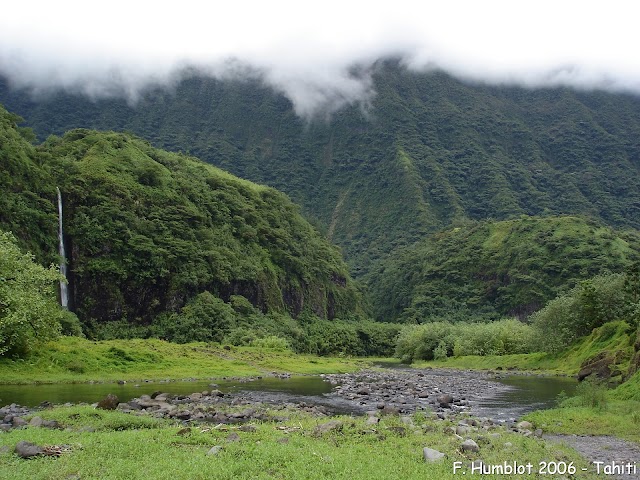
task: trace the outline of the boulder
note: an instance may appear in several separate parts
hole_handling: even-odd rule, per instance
[[[526,421],[520,421],[516,426],[518,430],[531,430],[533,426],[530,422]]]
[[[467,439],[462,443],[461,447],[462,451],[467,452],[477,452],[479,451],[479,447],[477,443],[471,439]]]
[[[114,410],[118,407],[119,401],[118,397],[113,394],[108,394],[105,398],[99,401],[96,408],[107,410]]]
[[[42,427],[44,422],[42,418],[38,416],[35,416],[30,420],[29,425],[35,427]]]
[[[208,451],[206,455],[210,455],[208,456],[214,455],[218,455],[221,451],[223,447],[218,445],[217,445],[215,446],[214,446]]]
[[[435,462],[441,460],[445,457],[445,454],[436,450],[432,449],[428,447],[424,447],[423,450],[423,456],[426,462]]]
[[[333,431],[338,431],[342,429],[343,425],[342,421],[333,420],[316,426],[313,432],[314,435],[321,435]]]
[[[30,458],[35,456],[42,455],[44,452],[43,448],[39,446],[29,442],[25,441],[21,441],[16,444],[15,452],[19,457],[24,458]]]
[[[20,427],[25,426],[29,423],[21,417],[17,416],[14,416],[11,421],[13,427]]]

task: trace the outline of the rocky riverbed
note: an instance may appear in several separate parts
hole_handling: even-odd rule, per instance
[[[363,371],[356,373],[323,375],[324,380],[332,384],[332,392],[321,395],[304,396],[284,393],[246,390],[226,392],[215,384],[210,384],[208,389],[186,395],[178,395],[159,391],[122,402],[114,395],[109,395],[94,406],[104,409],[115,409],[135,415],[147,415],[181,422],[185,428],[197,424],[208,424],[212,426],[231,425],[250,431],[253,422],[287,422],[292,411],[302,411],[317,417],[329,417],[334,414],[366,414],[366,423],[375,426],[386,415],[399,415],[406,427],[397,427],[408,431],[414,427],[410,414],[422,410],[435,420],[448,420],[445,433],[458,437],[461,442],[469,440],[463,448],[476,449],[478,445],[467,437],[474,435],[481,439],[494,434],[496,427],[509,429],[527,436],[543,437],[543,432],[527,422],[505,421],[489,417],[480,406],[484,400],[511,388],[495,381],[486,373],[467,371],[395,369]],[[621,440],[608,437],[557,437],[549,440],[562,440],[575,448],[591,461],[634,460],[638,458],[638,446]],[[0,432],[32,426],[46,428],[63,428],[54,421],[45,421],[38,416],[38,411],[51,406],[45,403],[37,408],[26,408],[15,404],[0,408]],[[318,428],[332,429],[341,422],[328,418]],[[29,445],[24,451],[29,456],[32,449]]]

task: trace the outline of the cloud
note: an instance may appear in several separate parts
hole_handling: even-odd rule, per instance
[[[633,1],[611,0],[607,3],[569,0],[508,1],[502,0],[427,2],[400,0],[385,3],[366,1],[328,1],[317,3],[286,1],[258,2],[238,0],[222,7],[215,2],[204,8],[199,0],[184,0],[180,2],[115,0],[92,8],[77,0],[43,1],[25,0],[5,6],[0,21],[0,71],[17,87],[28,87],[41,94],[56,88],[80,92],[93,98],[123,96],[134,102],[145,85],[173,85],[180,77],[180,70],[191,65],[219,78],[258,76],[291,99],[298,114],[307,117],[333,111],[347,104],[366,104],[374,93],[371,72],[377,59],[392,55],[402,57],[409,68],[420,70],[437,67],[458,76],[479,81],[529,86],[568,85],[580,88],[602,88],[640,93],[640,62],[634,50],[640,43],[640,31],[635,24],[640,10]]]

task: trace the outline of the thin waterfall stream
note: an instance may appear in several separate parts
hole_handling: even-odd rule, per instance
[[[56,186],[58,207],[58,218],[59,228],[58,233],[60,264],[60,273],[64,276],[65,280],[60,280],[60,303],[63,308],[68,308],[68,287],[66,279],[67,277],[67,271],[66,256],[63,233],[63,211],[62,198],[60,189]]]

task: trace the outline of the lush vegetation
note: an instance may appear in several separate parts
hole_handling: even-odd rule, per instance
[[[184,72],[173,90],[149,89],[135,106],[119,99],[89,100],[64,91],[34,98],[27,91],[11,90],[4,83],[0,88],[0,101],[25,118],[41,139],[79,127],[131,131],[151,141],[156,146],[170,150],[188,152],[239,176],[283,190],[323,227],[330,238],[343,248],[353,274],[362,278],[387,253],[464,220],[506,219],[520,216],[584,215],[614,227],[640,228],[640,160],[637,140],[640,136],[640,100],[637,96],[573,90],[567,88],[531,89],[463,83],[439,71],[425,73],[407,70],[399,61],[384,60],[373,71],[373,87],[376,93],[364,115],[359,106],[345,107],[326,122],[323,118],[307,123],[296,116],[288,99],[262,84],[258,77],[243,81],[210,79],[193,70]],[[373,284],[380,280],[378,275],[366,277]]]
[[[411,417],[412,427],[402,422],[398,416],[385,416],[373,429],[364,418],[337,417],[341,427],[324,434],[314,433],[317,426],[328,420],[293,411],[260,407],[267,420],[253,423],[255,431],[242,431],[233,425],[214,428],[193,426],[188,431],[181,425],[123,413],[96,410],[90,407],[55,408],[38,414],[43,418],[59,422],[65,430],[29,427],[3,434],[3,440],[10,452],[0,452],[0,479],[65,479],[74,476],[83,478],[176,479],[210,478],[223,479],[257,479],[280,478],[313,479],[347,479],[430,478],[453,479],[460,477],[461,472],[454,473],[453,465],[457,460],[469,472],[469,462],[480,458],[488,465],[503,464],[507,458],[520,464],[557,461],[572,462],[579,472],[582,467],[588,470],[580,478],[596,478],[594,471],[577,453],[565,447],[549,444],[499,428],[494,431],[496,435],[472,434],[481,446],[480,453],[462,452],[456,435],[442,433],[443,428],[456,428],[453,421],[437,421],[421,412]],[[58,458],[42,457],[25,461],[12,454],[11,450],[22,439],[41,445],[68,445],[69,451]],[[434,463],[425,462],[422,451],[425,445],[447,454],[445,459]],[[217,455],[206,455],[215,444],[222,447]],[[231,441],[233,432],[237,435],[236,441]]]
[[[409,322],[421,322],[437,320],[466,321],[473,319],[491,320],[507,315],[523,319],[546,304],[564,290],[601,273],[621,272],[640,257],[640,236],[636,231],[620,232],[581,218],[568,217],[522,217],[513,220],[472,222],[430,236],[408,248],[400,250],[383,263],[376,275],[378,282],[370,285],[375,312],[383,319]],[[589,327],[576,334],[580,336],[590,333]]]
[[[596,277],[590,280],[584,281],[570,291],[549,302],[544,308],[532,315],[530,319],[540,338],[537,347],[540,351],[559,352],[583,337],[588,336],[595,328],[609,325],[602,336],[614,335],[616,331],[615,322],[621,320],[626,321],[630,331],[640,326],[640,301],[634,291],[634,285],[640,280],[634,268],[626,274],[614,274]],[[634,344],[631,339],[630,346]]]
[[[4,355],[17,356],[25,355],[39,343],[56,337],[63,331],[69,334],[80,333],[80,326],[74,315],[60,307],[56,298],[56,286],[63,278],[59,273],[57,268],[51,267],[47,269],[36,263],[31,255],[22,253],[14,237],[9,233],[0,231],[0,358]]]
[[[475,356],[495,356],[528,353],[532,351],[535,334],[533,328],[514,319],[484,323],[465,323],[432,322],[420,325],[404,327],[397,341],[396,356],[406,363],[411,363],[415,360],[442,360],[448,357]]]

